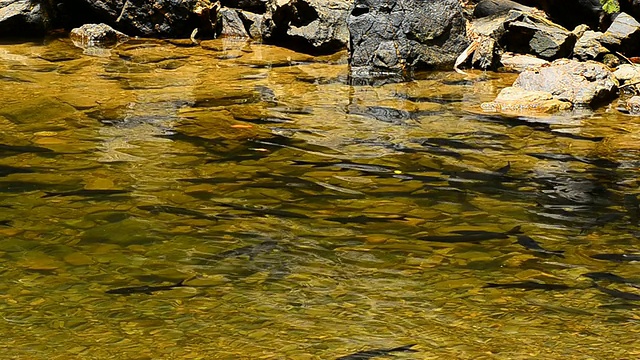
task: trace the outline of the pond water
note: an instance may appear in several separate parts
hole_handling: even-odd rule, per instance
[[[398,359],[626,359],[640,358],[640,298],[638,175],[640,164],[640,120],[617,112],[614,105],[592,112],[583,109],[543,119],[483,113],[478,106],[516,79],[514,74],[437,72],[416,74],[415,79],[401,84],[350,85],[346,52],[319,58],[261,44],[216,40],[193,47],[151,40],[134,40],[100,56],[86,54],[62,38],[42,42],[0,45],[0,328],[3,357],[23,359],[333,359],[359,351],[415,344],[415,352],[394,352]]]

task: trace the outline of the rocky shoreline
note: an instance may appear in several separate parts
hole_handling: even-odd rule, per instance
[[[455,69],[462,72],[466,68],[523,72],[511,88],[505,89],[493,103],[482,104],[484,111],[553,112],[573,107],[589,106],[594,107],[609,103],[619,93],[634,95],[640,93],[640,71],[635,62],[640,60],[640,2],[636,0],[531,0],[506,0],[440,0],[427,2],[415,0],[240,0],[162,0],[153,2],[137,0],[5,0],[0,2],[0,38],[43,36],[58,29],[69,31],[74,44],[88,50],[114,46],[132,36],[185,39],[184,44],[196,46],[203,39],[226,37],[259,41],[311,54],[329,54],[349,48],[351,73],[355,83],[371,83],[374,78],[383,82],[407,79],[415,69]],[[632,98],[624,111],[636,115],[640,98]]]

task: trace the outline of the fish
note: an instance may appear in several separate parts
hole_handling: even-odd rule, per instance
[[[50,149],[42,147],[25,145],[18,145],[0,144],[0,154],[7,153],[54,153],[54,151]]]
[[[115,195],[126,194],[130,192],[126,190],[116,189],[81,189],[79,190],[70,191],[64,192],[45,192],[45,195],[41,198],[56,197],[67,197],[71,196],[90,197],[95,197]]]
[[[418,237],[419,240],[435,242],[455,243],[462,242],[474,242],[498,239],[507,239],[509,236],[521,233],[521,226],[517,226],[506,232],[491,232],[479,230],[463,231],[454,231],[454,235],[433,235]]]
[[[636,301],[640,301],[640,294],[636,294],[613,289],[606,288],[601,286],[595,282],[594,281],[593,285],[596,289],[613,297],[626,300]]]
[[[11,226],[11,220],[0,220],[0,226]]]
[[[202,257],[195,257],[194,259],[204,260],[209,261],[215,261],[233,257],[248,256],[252,260],[256,256],[262,253],[266,253],[272,251],[278,247],[278,242],[274,240],[267,240],[255,245],[250,245],[242,247],[221,252],[213,255],[206,258]]]
[[[139,286],[118,288],[109,290],[108,289],[105,293],[109,294],[122,295],[143,294],[152,295],[154,292],[161,291],[171,290],[180,287],[184,287],[186,282],[196,277],[194,276],[183,280],[171,285],[161,285],[155,286],[145,285]]]
[[[255,214],[264,215],[269,215],[282,217],[289,218],[310,218],[307,215],[284,210],[263,207],[259,206],[245,205],[241,205],[223,202],[215,201],[213,202],[219,205],[237,210],[248,211]]]
[[[589,256],[592,258],[600,260],[604,260],[618,262],[625,262],[640,261],[640,253],[630,254],[610,254],[612,253],[606,254],[596,254]]]
[[[335,360],[365,360],[370,359],[376,357],[387,356],[394,352],[417,352],[417,350],[411,348],[417,344],[411,344],[407,345],[393,348],[383,349],[376,349],[360,351],[355,353],[340,357]]]
[[[356,216],[336,217],[330,217],[325,219],[328,221],[336,222],[344,224],[353,223],[363,223],[363,224],[375,222],[379,222],[400,221],[408,219],[403,215],[391,215],[385,216],[375,217],[364,215],[360,215]]]
[[[526,235],[519,235],[517,238],[517,243],[528,249],[537,253],[549,255],[553,255],[564,258],[563,251],[560,250],[556,251],[547,250],[542,247],[534,240],[530,237]]]
[[[566,290],[571,288],[567,285],[563,284],[551,284],[541,283],[533,281],[521,281],[523,282],[505,283],[488,283],[483,287],[488,288],[509,288],[513,289],[534,290],[543,290],[547,291],[552,290]]]
[[[144,205],[142,206],[138,206],[139,209],[150,212],[155,214],[160,213],[166,213],[176,215],[183,215],[188,216],[199,219],[203,219],[217,221],[219,220],[217,219],[223,216],[219,215],[211,215],[195,210],[184,208],[166,205]]]
[[[595,281],[608,281],[614,283],[619,283],[631,286],[631,287],[640,288],[640,285],[634,283],[630,280],[614,274],[607,272],[590,272],[581,275],[581,276],[587,277]]]
[[[17,167],[6,165],[0,165],[0,177],[8,176],[8,175],[20,173],[32,173],[36,172],[33,169],[21,167]]]

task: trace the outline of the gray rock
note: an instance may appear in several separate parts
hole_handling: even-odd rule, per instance
[[[627,64],[623,64],[618,67],[613,73],[616,79],[621,83],[628,81],[636,77],[640,76],[640,67],[635,65]]]
[[[351,55],[350,62],[353,75],[364,75],[374,73],[402,73],[417,68],[426,67],[430,68],[451,66],[468,44],[466,36],[466,27],[459,0],[422,1],[418,0],[356,0],[348,18],[348,24],[351,36]]]
[[[43,35],[51,24],[49,11],[42,0],[0,0],[0,36],[4,37],[15,36],[22,36]]]
[[[220,19],[219,23],[221,27],[220,36],[222,37],[245,38],[249,38],[249,34],[248,34],[244,24],[239,14],[236,10],[227,8],[221,8],[219,12]]]
[[[237,13],[243,22],[245,27],[248,31],[249,36],[254,39],[262,39],[262,31],[263,25],[264,15],[242,10]]]
[[[507,13],[511,10],[517,10],[521,12],[529,12],[533,10],[533,8],[526,6],[510,0],[482,0],[475,6],[473,14],[474,18],[480,18]]]
[[[512,86],[528,90],[545,91],[551,93],[555,99],[570,102],[575,105],[592,105],[609,100],[615,96],[617,89],[617,82],[612,73],[605,65],[593,61],[581,62],[565,59],[560,59],[553,62],[548,66],[534,71],[525,71],[521,73]]]
[[[523,14],[518,18],[506,23],[505,27],[507,31],[501,42],[506,44],[509,51],[532,54],[545,59],[550,60],[568,56],[572,51],[576,41],[576,35],[562,27],[532,14]]]
[[[115,30],[111,27],[105,24],[85,24],[78,28],[71,29],[70,37],[75,46],[85,49],[92,47],[109,47],[126,41],[130,38],[125,34]]]
[[[585,31],[583,35],[578,39],[574,47],[573,53],[574,57],[582,61],[602,59],[604,55],[610,52],[608,49],[601,44],[600,39],[603,35],[603,33],[588,30],[590,31]]]
[[[505,53],[501,55],[500,61],[505,70],[517,72],[521,72],[527,70],[533,70],[545,65],[549,64],[549,62],[531,55],[526,55],[509,53]]]
[[[270,0],[267,5],[267,9],[264,15],[261,32],[264,41],[282,46],[309,52],[329,53],[347,48],[349,41],[349,34],[346,22],[350,7],[350,0]]]
[[[640,115],[640,96],[634,96],[627,100],[626,106],[629,113],[629,114],[637,116]]]
[[[606,47],[614,51],[620,51],[626,53],[631,53],[639,49],[640,49],[640,23],[626,13],[620,13],[615,18],[611,25],[602,36],[599,41]]]

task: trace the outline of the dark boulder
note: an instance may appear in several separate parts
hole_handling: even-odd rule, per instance
[[[426,68],[447,67],[453,65],[459,54],[467,47],[466,26],[460,2],[456,0],[422,1],[418,0],[356,0],[348,19],[350,34],[351,54],[350,63],[353,75],[357,76],[378,73],[404,73],[415,68]]]
[[[200,36],[213,35],[217,19],[218,3],[210,0],[159,0],[155,1],[139,0],[61,0],[60,4],[66,19],[74,26],[89,22],[105,23],[127,34],[154,37],[168,37],[181,38],[190,37],[196,29]]]
[[[220,19],[219,24],[221,28],[220,31],[219,36],[223,37],[244,38],[249,38],[249,35],[245,27],[245,25],[238,11],[234,9],[224,8],[224,7],[220,9]]]
[[[347,47],[349,40],[349,34],[346,22],[351,3],[347,0],[333,0],[328,2],[324,0],[287,0],[281,1],[271,0],[267,5],[267,9],[262,22],[262,38],[266,42],[310,53],[332,53]]]
[[[475,7],[473,13],[473,18],[479,18],[496,15],[502,14],[506,13],[511,10],[517,10],[523,12],[528,12],[534,9],[533,8],[523,5],[514,1],[508,0],[481,0]]]
[[[521,3],[530,6],[534,6],[545,11],[549,16],[551,20],[569,29],[572,29],[577,26],[582,24],[586,24],[595,31],[606,27],[608,20],[603,10],[599,0],[517,0]]]
[[[42,35],[46,32],[50,25],[51,21],[51,8],[48,0],[2,0],[0,3],[0,37],[24,37]]]

